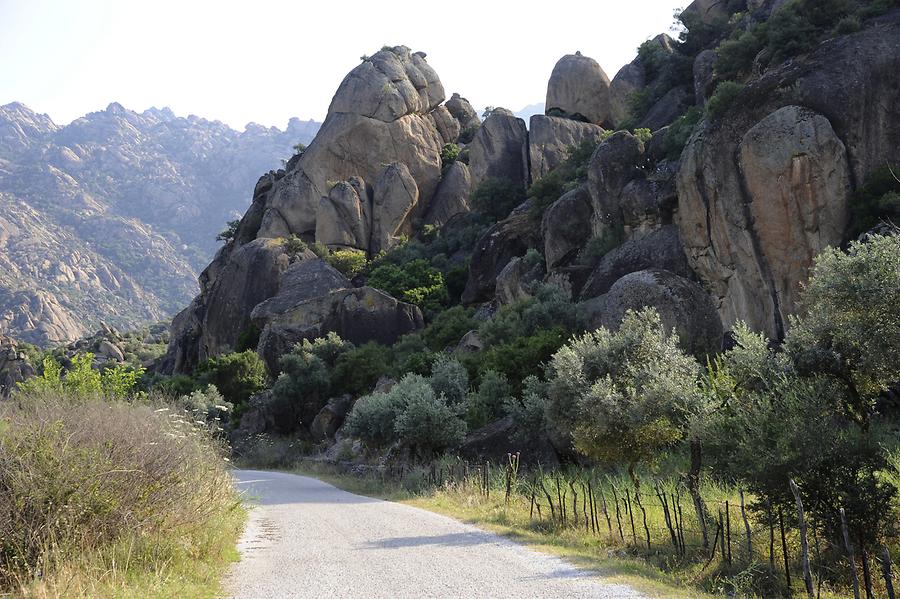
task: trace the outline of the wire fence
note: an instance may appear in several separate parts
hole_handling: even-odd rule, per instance
[[[798,490],[791,484],[797,506],[791,510],[767,505],[737,489],[726,489],[707,482],[691,490],[686,479],[636,479],[584,468],[561,471],[527,470],[520,468],[520,454],[509,454],[505,463],[443,458],[426,464],[385,466],[376,472],[384,480],[406,485],[413,478],[416,488],[442,489],[476,495],[526,511],[532,525],[558,531],[569,529],[597,539],[601,545],[624,547],[637,555],[659,557],[700,566],[700,573],[714,569],[725,575],[751,572],[758,578],[769,578],[770,588],[787,595],[799,587],[809,597],[820,597],[824,582],[852,590],[854,598],[895,597],[891,556],[885,544],[874,556],[865,547],[855,547],[852,539],[856,538],[841,508],[842,534],[836,538],[821,523],[805,514]]]

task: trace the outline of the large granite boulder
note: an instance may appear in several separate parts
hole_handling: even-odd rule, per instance
[[[317,213],[321,198],[328,195],[330,182],[345,181],[357,176],[366,181],[377,181],[387,163],[405,164],[423,199],[430,199],[439,183],[441,167],[440,151],[448,134],[445,110],[433,115],[445,97],[440,81],[421,53],[411,53],[408,48],[400,46],[380,51],[351,71],[340,85],[318,135],[283,178],[277,182],[262,217],[258,235],[266,237],[286,236],[290,233],[314,237],[317,229]],[[421,215],[427,207],[423,201],[409,215],[410,219]]]
[[[472,254],[467,283],[461,299],[465,305],[491,300],[495,292],[497,277],[512,258],[524,255],[529,248],[537,247],[540,242],[540,232],[536,228],[530,214],[530,203],[526,202],[514,210],[508,218],[494,225],[486,231],[478,241]]]
[[[622,217],[618,199],[626,185],[633,179],[644,176],[641,167],[644,151],[644,145],[639,139],[630,133],[621,130],[600,144],[591,159],[588,169],[588,190],[590,194],[595,220],[604,225],[615,226],[621,225]]]
[[[614,283],[626,275],[635,272],[655,268],[666,270],[687,279],[695,278],[686,258],[677,227],[673,225],[668,225],[641,238],[626,241],[603,256],[591,273],[581,292],[580,299],[584,301],[607,293]]]
[[[411,216],[419,203],[420,195],[416,182],[406,165],[402,163],[392,163],[387,166],[377,180],[374,190],[372,211],[373,215],[370,251],[373,256],[396,245],[400,235],[412,235]]]
[[[686,112],[694,104],[694,89],[689,84],[672,88],[658,100],[654,104],[638,124],[638,128],[645,128],[656,131],[672,123]]]
[[[476,112],[467,99],[461,97],[458,93],[454,93],[445,105],[450,113],[460,124],[461,131],[476,129],[481,125],[481,120]]]
[[[0,335],[0,399],[7,398],[16,388],[18,384],[35,375],[34,369],[27,361],[24,352],[20,350],[17,342],[11,338]]]
[[[851,189],[862,184],[900,148],[900,96],[895,92],[900,84],[900,15],[896,11],[881,18],[878,26],[823,43],[805,57],[772,69],[746,87],[725,118],[707,124],[694,135],[684,152],[678,178],[679,211],[678,221],[687,256],[696,273],[713,294],[726,327],[741,319],[774,338],[784,334],[788,316],[796,311],[796,291],[808,275],[809,258],[826,246],[845,242],[846,202]]]
[[[606,294],[581,304],[590,329],[604,327],[610,330],[617,330],[628,310],[639,310],[646,307],[653,307],[658,311],[664,325],[678,334],[683,348],[688,352],[700,358],[720,352],[724,337],[722,324],[712,300],[706,292],[696,283],[667,271],[659,269],[650,269],[632,273],[619,279]]]
[[[621,191],[618,200],[618,214],[615,219],[622,223],[625,237],[631,239],[638,239],[648,235],[664,226],[672,223],[678,200],[674,179],[664,176],[660,178],[638,177],[627,183]]]
[[[423,222],[440,227],[449,222],[454,216],[470,212],[469,199],[471,188],[471,179],[468,166],[460,161],[456,161],[446,169],[426,216]]]
[[[507,463],[510,454],[519,454],[520,464],[524,466],[540,466],[550,469],[560,466],[559,456],[548,438],[542,435],[537,438],[529,438],[521,434],[510,416],[491,423],[470,433],[457,451],[460,457],[473,460],[488,460],[501,465]]]
[[[349,181],[339,181],[329,190],[328,195],[321,197],[316,215],[315,239],[328,247],[347,247],[368,250],[372,217],[372,202],[364,181],[358,177],[351,177]]]
[[[469,168],[473,190],[486,179],[505,179],[525,188],[529,183],[528,160],[528,132],[524,121],[505,109],[497,108],[481,125],[469,146]]]
[[[525,259],[521,257],[513,257],[498,275],[496,281],[495,295],[497,302],[501,305],[509,305],[530,297],[532,285],[541,279],[545,273],[542,263],[532,264],[527,264]]]
[[[646,84],[645,72],[639,60],[634,61],[622,67],[613,79],[610,85],[610,119],[613,126],[618,127],[631,117],[633,95],[643,89]]]
[[[335,331],[342,339],[358,344],[374,341],[390,346],[401,336],[424,328],[424,319],[418,307],[398,301],[384,292],[368,287],[349,289],[339,289],[297,304],[282,313],[274,315],[260,322],[262,329],[258,350],[268,366],[274,371],[279,356],[289,351],[297,343],[305,339],[314,339]]]
[[[596,61],[577,52],[573,55],[566,55],[557,62],[552,72],[548,85],[545,107],[547,115],[557,115],[602,126],[608,122],[610,114],[610,79]]]
[[[544,243],[544,254],[548,270],[561,266],[572,261],[579,251],[591,237],[592,233],[591,221],[593,216],[593,210],[590,194],[585,186],[581,186],[565,194],[545,211],[542,219],[541,230]]]
[[[601,139],[604,131],[600,126],[568,119],[538,115],[533,115],[530,120],[529,135],[528,139],[532,180],[536,180],[544,176],[561,164],[567,159],[572,149],[587,141],[598,143]]]
[[[349,395],[344,395],[330,399],[327,403],[316,415],[312,421],[309,428],[313,440],[319,442],[334,438],[337,432],[343,423],[351,408],[353,403],[353,398]]]
[[[322,297],[335,290],[352,287],[351,282],[341,273],[321,259],[316,258],[300,261],[293,264],[283,273],[278,291],[275,295],[255,306],[251,313],[251,319],[263,324],[272,318],[293,309],[298,305],[318,297]]]

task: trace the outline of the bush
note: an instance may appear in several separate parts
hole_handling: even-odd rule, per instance
[[[441,161],[444,168],[448,167],[456,161],[460,154],[460,147],[454,143],[447,143],[442,147],[440,155]]]
[[[240,352],[257,349],[259,342],[261,331],[256,324],[252,323],[240,333],[235,344],[235,351]]]
[[[607,464],[627,464],[633,479],[636,465],[654,461],[661,450],[673,446],[685,437],[683,413],[694,406],[699,365],[679,348],[677,336],[667,331],[653,308],[627,312],[617,333],[602,328],[574,339],[552,356],[549,383],[550,417],[555,426],[570,432],[573,447],[580,453]]]
[[[227,401],[235,406],[234,418],[238,419],[245,409],[249,398],[265,388],[268,378],[265,364],[254,351],[248,350],[243,352],[225,354],[207,360],[199,365],[195,372],[195,376],[201,386],[212,384],[220,391]]]
[[[331,375],[332,389],[334,393],[348,393],[355,396],[370,392],[373,387],[380,377],[388,375],[392,373],[391,354],[387,348],[374,342],[371,342],[341,354],[337,360]]]
[[[587,139],[577,146],[572,146],[568,148],[569,155],[565,161],[543,177],[532,183],[527,195],[531,199],[530,212],[532,218],[539,221],[542,217],[545,210],[567,192],[576,188],[587,179],[587,170],[591,158],[599,143],[591,139]]]
[[[525,189],[519,184],[507,179],[489,178],[481,182],[472,193],[470,199],[470,204],[473,210],[496,221],[504,220],[512,210],[524,202],[526,198]]]
[[[578,257],[578,263],[585,266],[594,266],[608,253],[620,245],[621,245],[624,238],[624,228],[619,226],[605,228],[601,233],[592,237],[579,252]]]
[[[237,231],[240,224],[240,220],[238,219],[236,220],[232,220],[227,222],[225,229],[216,236],[216,241],[223,241],[227,243],[233,241],[236,235]]]
[[[469,383],[468,372],[459,361],[441,353],[433,364],[429,382],[436,394],[441,395],[452,405],[462,404],[469,391]]]
[[[431,457],[447,449],[458,445],[464,440],[466,432],[465,422],[460,419],[455,409],[449,406],[445,396],[424,392],[411,396],[404,411],[398,416],[395,425],[397,435],[403,444],[422,457]]]
[[[802,303],[805,314],[802,319],[793,319],[786,341],[787,350],[799,372],[810,375],[823,375],[835,380],[845,391],[835,396],[842,397],[849,417],[864,427],[870,422],[875,399],[892,384],[900,380],[900,236],[873,236],[867,243],[851,242],[847,252],[829,248],[816,259],[811,278],[802,296]]]
[[[671,161],[675,161],[679,159],[685,146],[686,146],[697,125],[703,119],[703,110],[696,106],[691,108],[671,125],[664,138],[662,147],[667,159]]]
[[[184,576],[178,584],[185,584],[195,575],[182,569],[223,564],[225,552],[232,552],[237,530],[236,522],[226,523],[238,503],[221,449],[205,428],[196,426],[183,412],[167,410],[165,406],[74,396],[64,392],[39,395],[0,405],[0,538],[0,592],[27,596],[112,596],[107,584],[119,592],[139,578],[155,578],[154,588],[166,594],[167,578]]]
[[[480,384],[477,391],[469,394],[466,401],[466,422],[469,428],[473,430],[483,427],[501,416],[512,398],[512,389],[505,375],[489,369],[482,375]]]
[[[144,372],[144,369],[123,365],[102,369],[94,369],[92,365],[94,356],[91,352],[72,356],[70,368],[64,370],[58,361],[51,355],[44,356],[41,375],[25,381],[18,386],[18,393],[28,395],[36,395],[52,393],[82,397],[103,396],[110,398],[123,398],[132,393]]]
[[[464,335],[476,327],[476,322],[472,316],[474,310],[460,306],[456,306],[438,314],[423,332],[424,339],[428,347],[435,351],[441,351],[449,347],[455,347]]]
[[[285,251],[289,257],[294,258],[298,256],[307,250],[308,246],[299,236],[292,234],[284,239],[284,247]]]
[[[431,371],[432,366],[438,355],[429,349],[421,334],[409,334],[402,337],[390,350],[394,360],[394,374],[397,379],[402,378],[405,374],[412,373],[424,376],[428,376]]]
[[[273,385],[271,396],[267,403],[267,410],[272,414],[275,431],[282,434],[292,433],[302,426],[308,427],[326,402],[331,391],[331,378],[328,366],[324,360],[299,344],[291,353],[283,355],[279,360],[281,373]]]
[[[542,329],[558,328],[565,333],[577,330],[580,325],[576,307],[569,294],[558,286],[546,282],[535,286],[530,297],[501,308],[491,319],[484,322],[479,328],[479,335],[484,343],[489,346],[513,341],[517,338],[532,335]]]
[[[398,393],[388,393],[378,393],[362,397],[354,405],[346,420],[345,431],[351,436],[360,438],[375,446],[386,446],[395,440],[395,424],[399,415],[406,407],[406,396]]]
[[[706,108],[707,113],[711,120],[716,120],[724,115],[744,89],[744,85],[730,81],[722,81],[716,88],[715,92],[709,99]]]
[[[550,329],[541,330],[532,335],[519,337],[493,346],[481,353],[472,355],[469,359],[474,361],[478,371],[482,373],[492,370],[505,374],[514,391],[519,391],[524,380],[529,376],[541,372],[544,365],[565,342],[568,334],[561,326]]]
[[[367,282],[370,286],[384,291],[394,297],[403,301],[414,304],[427,311],[437,311],[448,302],[447,289],[441,272],[431,266],[424,259],[417,259],[401,265],[385,263],[373,269],[370,274]]]
[[[885,220],[900,223],[900,166],[896,167],[886,165],[870,175],[865,184],[854,193],[851,199],[851,221],[849,234],[852,239],[873,228],[881,221]]]
[[[347,249],[333,251],[325,257],[326,262],[347,277],[351,279],[362,271],[365,267],[367,262],[365,253],[359,250]]]

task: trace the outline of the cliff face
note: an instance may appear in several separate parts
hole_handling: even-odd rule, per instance
[[[250,124],[244,132],[237,132],[223,124],[194,117],[179,118],[166,109],[135,113],[113,103],[104,111],[89,114],[62,128],[18,102],[0,107],[0,332],[42,345],[73,340],[96,327],[101,320],[124,328],[169,316],[190,299],[196,289],[195,276],[215,250],[215,237],[229,219],[245,211],[248,193],[259,172],[275,167],[293,152],[292,145],[312,139],[318,124],[292,120],[286,132]]]
[[[337,249],[354,248],[371,257],[420,232],[423,224],[445,226],[470,208],[471,193],[488,180],[504,179],[508,188],[523,190],[548,177],[534,197],[488,228],[473,247],[462,302],[498,304],[528,294],[528,285],[539,277],[572,290],[590,326],[616,327],[624,311],[652,305],[698,356],[722,349],[723,335],[739,319],[775,338],[783,334],[788,316],[798,311],[798,293],[816,254],[846,241],[852,195],[875,170],[895,160],[900,142],[900,9],[862,20],[851,34],[822,28],[819,42],[786,58],[770,47],[763,49],[741,77],[746,86],[722,85],[731,95],[713,92],[723,81],[722,48],[794,4],[754,0],[738,13],[711,9],[721,3],[695,2],[684,14],[697,29],[679,41],[662,35],[642,45],[639,56],[610,81],[597,63],[576,53],[560,59],[548,84],[547,115],[533,115],[530,130],[508,110],[497,109],[481,124],[469,103],[456,94],[447,102],[440,80],[421,55],[404,47],[384,48],[349,73],[337,91],[322,130],[303,155],[261,178],[235,236],[200,276],[201,294],[175,320],[165,370],[188,371],[202,360],[232,348],[243,331],[261,330],[259,350],[271,365],[298,340],[336,331],[359,342],[374,338],[385,344],[423,325],[419,310],[366,287],[350,292],[355,284],[332,273],[310,252],[289,254],[286,239],[292,235]],[[465,159],[440,168],[443,144],[460,144]],[[575,166],[566,159],[585,143],[598,145],[590,158]],[[525,268],[521,259],[532,248],[544,254],[542,269]],[[546,205],[548,189],[560,191]],[[630,130],[605,131],[611,125]]]

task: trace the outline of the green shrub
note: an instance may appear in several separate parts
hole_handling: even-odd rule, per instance
[[[651,308],[638,312],[628,311],[616,334],[602,328],[574,339],[552,356],[549,373],[549,415],[554,425],[570,432],[574,448],[580,453],[606,464],[627,464],[633,478],[636,465],[654,461],[662,450],[675,445],[684,438],[686,423],[683,414],[695,404],[699,365],[679,348],[677,336],[667,331],[656,311]]]
[[[882,220],[900,222],[900,167],[892,167],[887,165],[875,171],[861,187],[851,196],[851,223],[849,229],[850,238],[854,238],[876,226]]]
[[[256,324],[252,323],[240,333],[235,344],[235,351],[240,352],[256,349],[259,343],[261,332],[260,328]]]
[[[281,356],[279,363],[281,373],[276,380],[266,405],[267,411],[271,414],[275,431],[281,434],[293,433],[302,426],[308,427],[329,398],[332,389],[330,369],[323,359],[298,345],[292,352]]]
[[[838,35],[846,35],[858,32],[861,28],[861,22],[858,16],[853,15],[842,18],[835,27],[835,33]]]
[[[347,277],[351,279],[362,271],[367,264],[366,253],[359,250],[347,249],[333,251],[325,257],[326,262]]]
[[[238,219],[236,220],[232,220],[227,222],[225,229],[216,236],[216,241],[223,241],[227,243],[233,241],[236,235],[237,231],[240,224],[240,220]]]
[[[816,258],[811,277],[802,296],[802,303],[805,313],[802,319],[793,319],[786,341],[787,350],[799,372],[814,376],[827,376],[845,391],[832,397],[842,399],[848,417],[864,427],[871,421],[875,399],[900,379],[900,235],[874,236],[865,243],[852,242],[846,252],[839,249],[828,249]]]
[[[477,324],[473,317],[473,309],[460,306],[456,306],[438,314],[426,328],[423,332],[424,339],[428,347],[435,351],[441,351],[449,347],[455,347],[465,334],[476,328]]]
[[[441,272],[430,266],[428,262],[422,259],[418,259],[401,265],[385,263],[373,269],[368,278],[368,285],[386,292],[397,299],[416,305],[428,311],[436,311],[448,303],[447,289]]]
[[[703,110],[696,106],[690,108],[687,112],[671,124],[663,139],[663,143],[662,147],[667,159],[671,161],[675,161],[679,159],[682,153],[697,125],[703,119]]]
[[[326,259],[331,253],[327,246],[320,242],[316,241],[308,248],[317,256],[322,259]]]
[[[565,161],[541,178],[533,182],[526,195],[531,199],[530,214],[535,220],[540,220],[545,210],[567,192],[576,188],[587,179],[587,171],[590,160],[599,143],[591,139],[587,139],[577,146],[570,146],[568,150],[569,154]]]
[[[457,360],[444,354],[439,354],[433,365],[429,382],[436,394],[444,397],[450,405],[461,405],[469,392],[469,380],[468,373],[464,366]]]
[[[601,233],[592,237],[579,252],[578,257],[578,263],[585,266],[595,266],[600,260],[604,256],[622,243],[624,236],[624,229],[621,227],[605,227]]]
[[[294,258],[298,256],[307,250],[308,246],[299,236],[292,234],[284,239],[284,248],[289,257]]]
[[[392,374],[391,354],[388,349],[374,342],[371,342],[343,353],[338,357],[331,375],[332,387],[334,392],[348,393],[355,396],[370,392],[373,387],[380,377]]]
[[[465,422],[459,417],[455,409],[448,404],[446,398],[433,392],[429,393],[424,391],[411,396],[404,410],[397,418],[395,424],[396,433],[402,443],[420,456],[431,457],[450,448],[458,445],[464,440],[466,432]]]
[[[521,185],[507,179],[489,178],[479,184],[472,193],[470,199],[470,204],[473,210],[496,221],[505,219],[512,210],[524,202],[526,198],[526,191]]]
[[[469,428],[474,430],[482,427],[502,416],[508,404],[512,399],[512,389],[505,375],[489,369],[481,375],[481,382],[477,391],[469,394],[466,401],[466,421]]]
[[[541,373],[544,365],[565,342],[568,334],[562,326],[541,330],[530,336],[517,337],[510,341],[494,345],[479,354],[473,354],[469,359],[474,361],[478,371],[482,373],[493,370],[504,374],[515,391],[521,390],[522,381],[529,376]]]
[[[225,354],[206,360],[197,367],[194,374],[201,386],[212,384],[220,391],[227,401],[235,406],[234,417],[238,419],[246,407],[248,399],[265,388],[268,379],[265,364],[254,351],[248,351]]]
[[[421,334],[409,334],[400,338],[391,349],[394,362],[394,376],[398,379],[409,373],[428,376],[431,371],[432,364],[437,359],[437,354],[429,349]]]
[[[454,143],[447,143],[442,148],[440,154],[441,161],[444,168],[448,167],[457,160],[461,151],[459,146]]]
[[[653,136],[653,132],[648,128],[638,128],[633,131],[634,136],[642,143],[646,145],[651,140]]]
[[[135,368],[125,365],[118,365],[110,368],[94,369],[92,365],[94,356],[91,352],[72,356],[70,367],[64,370],[58,361],[51,355],[44,356],[41,375],[27,380],[19,384],[17,392],[26,395],[38,395],[51,393],[66,394],[83,398],[94,397],[124,398],[132,393],[144,372],[144,368]]]
[[[726,113],[744,89],[744,85],[730,81],[722,81],[716,88],[715,92],[709,99],[706,108],[707,113],[711,120],[716,120]]]
[[[375,446],[386,446],[395,439],[395,424],[398,416],[405,407],[405,396],[389,393],[378,393],[362,397],[356,402],[346,420],[344,427],[348,435],[360,438]]]

